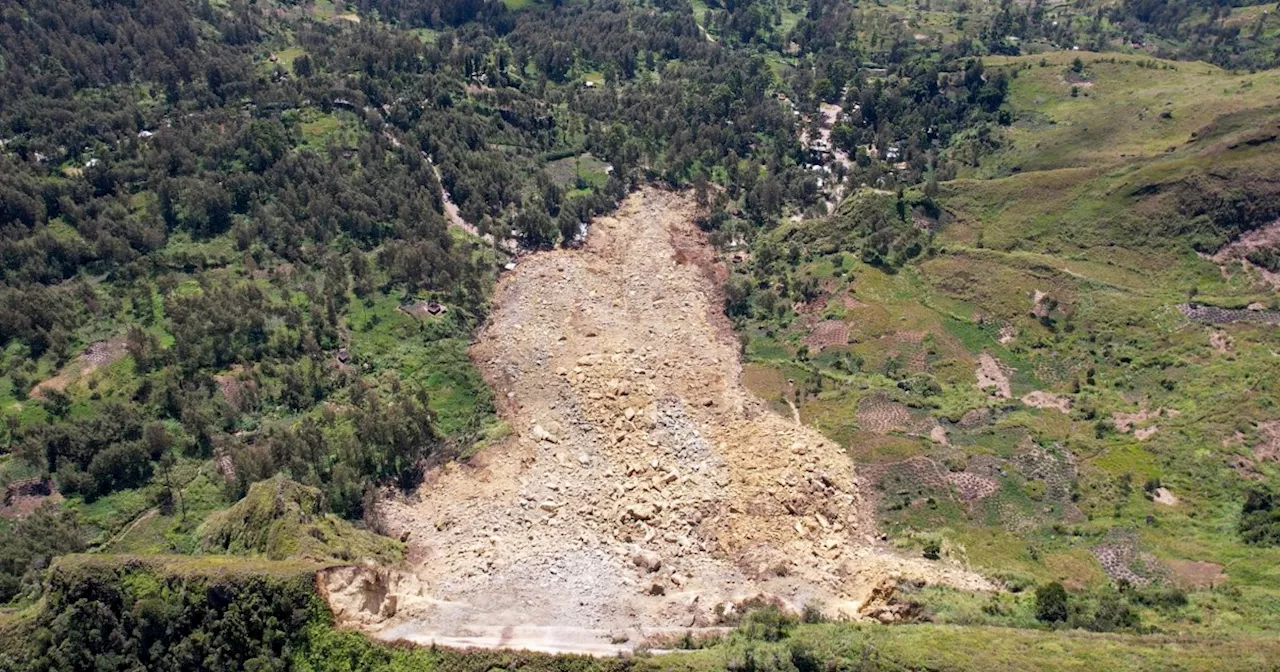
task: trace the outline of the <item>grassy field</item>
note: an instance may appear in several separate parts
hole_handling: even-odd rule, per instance
[[[1277,328],[1246,323],[1209,326],[1186,319],[1175,307],[1190,300],[1225,306],[1275,303],[1275,293],[1255,270],[1217,265],[1195,251],[1215,250],[1235,235],[1234,223],[1196,204],[1247,197],[1266,204],[1280,168],[1273,144],[1280,126],[1280,80],[1273,72],[1232,76],[1208,64],[1155,61],[1122,55],[1064,52],[986,61],[1017,73],[1010,90],[1018,121],[1000,138],[1001,147],[976,170],[943,185],[934,212],[909,190],[899,208],[935,232],[919,256],[902,265],[866,264],[856,256],[859,209],[842,206],[835,219],[784,224],[753,245],[751,307],[739,323],[748,337],[746,383],[785,414],[794,401],[803,419],[846,447],[876,490],[882,524],[898,547],[915,553],[929,540],[941,541],[942,556],[1021,587],[1060,580],[1087,601],[1110,584],[1134,581],[1176,587],[1187,595],[1179,606],[1149,607],[1134,593],[1127,597],[1145,628],[1182,635],[1275,634],[1279,626],[1280,549],[1245,546],[1236,531],[1245,487],[1280,477],[1261,428],[1278,418]],[[1025,593],[1006,608],[936,590],[913,595],[940,623],[1026,625]],[[992,362],[1007,388],[977,386],[984,360]],[[949,665],[941,658],[907,664],[934,669]]]

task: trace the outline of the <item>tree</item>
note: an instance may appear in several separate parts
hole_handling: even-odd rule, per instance
[[[1035,592],[1035,612],[1037,620],[1048,623],[1059,623],[1064,622],[1068,619],[1069,613],[1068,596],[1064,587],[1061,583],[1055,581],[1041,586]]]
[[[305,54],[299,56],[294,60],[292,68],[295,75],[300,78],[309,78],[313,73],[313,65],[309,56]]]
[[[1248,489],[1238,527],[1241,536],[1245,543],[1260,546],[1280,546],[1280,498],[1272,491],[1264,486],[1256,486]]]
[[[545,248],[554,245],[558,228],[556,224],[543,208],[526,208],[515,218],[515,226],[524,244],[531,248]]]

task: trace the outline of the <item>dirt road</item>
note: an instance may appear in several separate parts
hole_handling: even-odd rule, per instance
[[[434,471],[412,500],[385,501],[378,506],[390,534],[409,538],[408,570],[345,568],[321,578],[338,618],[389,639],[602,654],[632,648],[655,633],[721,625],[752,601],[772,601],[796,610],[811,602],[836,617],[856,617],[891,590],[897,576],[986,590],[991,585],[953,565],[894,556],[874,544],[872,510],[844,450],[814,431],[773,413],[741,386],[737,341],[721,310],[719,267],[693,222],[691,198],[646,188],[629,197],[616,214],[596,221],[583,250],[532,254],[500,282],[491,319],[471,353],[499,397],[513,436],[465,464],[451,464]]]

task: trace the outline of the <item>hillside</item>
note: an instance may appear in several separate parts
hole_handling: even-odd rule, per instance
[[[1122,669],[1257,667],[1280,639],[1280,157],[1280,11],[1256,0],[1084,0],[1080,2],[697,0],[258,0],[0,0],[0,638],[0,669],[854,669],[1093,669],[1107,661]]]
[[[1249,494],[1277,478],[1272,448],[1276,413],[1276,289],[1264,255],[1280,215],[1275,143],[1280,120],[1273,105],[1280,90],[1270,73],[1232,78],[1207,65],[1142,61],[1103,55],[1060,54],[1000,61],[1019,75],[1010,81],[1010,106],[1022,111],[982,170],[988,173],[941,184],[935,197],[854,192],[832,219],[786,225],[753,245],[751,296],[740,322],[750,335],[746,378],[752,389],[838,440],[878,479],[880,517],[900,546],[941,549],[941,553],[1017,587],[1058,580],[1080,593],[1082,611],[1119,598],[1145,626],[1180,632],[1274,631],[1275,549],[1258,547],[1240,510]],[[1030,594],[996,603],[927,588],[917,596],[946,622],[1034,623]],[[1091,87],[1074,99],[1061,77],[1079,57]],[[893,233],[890,255],[871,254],[878,236],[867,229]],[[796,312],[780,309],[785,299],[762,294],[791,286]],[[1173,114],[1162,121],[1150,97],[1157,90]],[[1173,599],[1150,593],[1159,586],[1179,591]]]

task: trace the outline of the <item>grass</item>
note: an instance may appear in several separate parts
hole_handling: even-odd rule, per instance
[[[430,394],[430,407],[437,413],[440,430],[447,434],[469,427],[478,427],[491,421],[493,410],[491,392],[467,357],[467,348],[470,344],[469,325],[453,310],[440,316],[419,319],[399,309],[403,296],[399,294],[378,294],[369,301],[352,302],[348,322],[354,333],[351,351],[357,361],[368,362],[371,367],[370,376],[379,382],[389,382],[388,375],[393,375],[403,381],[424,385]]]
[[[550,162],[544,169],[555,183],[563,187],[576,188],[579,178],[589,187],[601,188],[607,183],[609,165],[587,152],[574,157],[568,157]]]
[[[985,574],[1033,584],[1057,579],[1088,591],[1109,582],[1092,550],[1118,531],[1132,534],[1138,550],[1170,562],[1187,560],[1222,564],[1227,586],[1190,591],[1191,608],[1143,611],[1144,623],[1170,633],[1220,635],[1276,632],[1275,596],[1280,589],[1273,549],[1245,548],[1236,531],[1245,480],[1227,463],[1231,455],[1251,456],[1258,423],[1276,418],[1280,389],[1272,383],[1276,330],[1240,324],[1211,327],[1186,322],[1174,307],[1194,294],[1195,300],[1234,308],[1270,296],[1238,271],[1224,272],[1192,251],[1191,243],[1220,235],[1187,220],[1180,190],[1214,176],[1235,190],[1268,193],[1262,182],[1280,173],[1280,162],[1262,130],[1277,125],[1280,81],[1274,73],[1234,76],[1200,62],[1139,66],[1135,57],[1083,54],[1089,94],[1074,97],[1060,79],[1078,53],[987,60],[988,66],[1020,68],[1010,90],[1019,121],[1005,133],[1003,146],[977,170],[944,185],[937,201],[946,215],[928,251],[897,269],[874,268],[861,263],[841,219],[782,223],[755,243],[747,270],[756,290],[817,280],[821,290],[799,315],[785,308],[805,300],[797,291],[777,297],[782,310],[762,311],[758,292],[743,323],[749,365],[743,378],[781,413],[787,413],[782,380],[794,379],[798,390],[821,378],[822,391],[800,391],[796,400],[802,418],[844,446],[869,475],[912,457],[928,457],[946,469],[980,470],[984,459],[1002,464],[996,492],[981,502],[961,503],[951,491],[902,477],[880,491],[881,521],[897,545],[918,552],[925,534],[940,537],[950,556]],[[1015,466],[1031,450],[1071,456],[1074,476],[1069,500],[1046,498],[1046,478]],[[874,393],[906,405],[911,422],[882,434],[860,426],[858,408]],[[996,399],[975,387],[976,361],[984,351],[1008,368],[1012,399]],[[978,622],[981,608],[961,597],[927,591],[917,597],[943,620]],[[851,342],[804,355],[799,345],[818,320],[845,321]],[[1145,441],[1112,427],[1113,414],[1176,409],[1146,423],[1160,428]],[[1071,412],[1027,407],[1018,398],[1037,389],[1070,398]],[[1156,479],[1182,500],[1176,507],[1156,504],[1143,496],[1143,483]],[[1050,296],[1057,305],[1044,320],[1032,313],[1036,291]],[[1213,330],[1233,338],[1232,352],[1217,353],[1208,344]],[[928,376],[938,389],[922,395],[908,386],[912,375]],[[969,412],[985,410],[990,418],[972,427],[955,424]],[[1258,463],[1252,471],[1264,481],[1280,475],[1271,463]],[[927,438],[929,421],[946,430],[946,445]],[[1243,446],[1223,444],[1239,430],[1247,435]],[[759,260],[767,245],[777,260],[766,268]],[[853,371],[842,368],[851,355],[861,365]]]
[[[1143,57],[1075,52],[1059,52],[1041,55],[985,59],[988,65],[1020,70],[1010,89],[1010,105],[1019,119],[1007,138],[1014,148],[983,164],[981,175],[1002,175],[1016,167],[1024,172],[1086,167],[1157,156],[1185,143],[1193,134],[1225,115],[1274,103],[1274,93],[1280,86],[1280,72],[1270,71],[1234,76],[1219,68],[1204,63],[1163,61]],[[1071,85],[1064,76],[1074,58],[1082,58],[1089,86],[1076,89],[1082,95],[1071,96]]]

